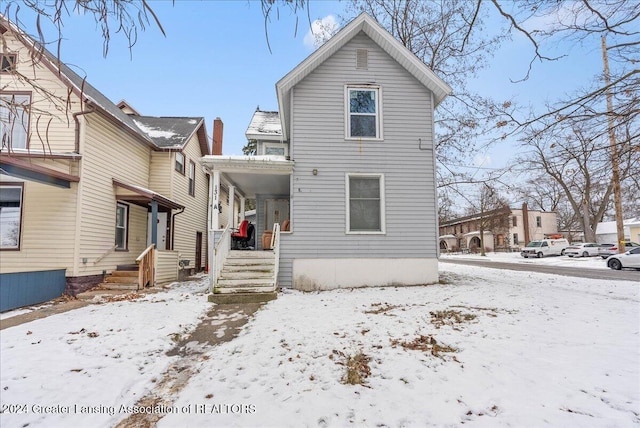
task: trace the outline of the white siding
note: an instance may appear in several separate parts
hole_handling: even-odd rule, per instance
[[[186,207],[184,212],[175,216],[174,244],[173,249],[180,253],[180,259],[187,259],[191,261],[190,267],[195,266],[196,240],[197,231],[203,234],[201,264],[202,268],[206,266],[207,232],[208,179],[198,161],[202,156],[198,139],[195,134],[183,150],[185,157],[185,175],[178,173],[171,164],[172,186],[172,194],[168,197]],[[192,160],[195,164],[195,196],[189,195],[189,165]]]
[[[156,259],[156,277],[155,279],[157,284],[161,284],[178,280],[178,263],[179,259],[178,255],[178,251],[155,251]]]
[[[293,89],[292,114],[291,153],[296,165],[293,176],[291,214],[292,234],[282,236],[280,285],[290,286],[292,258],[435,258],[437,243],[436,205],[431,93],[365,35],[361,33],[330,58]],[[386,203],[386,233],[382,235],[346,235],[345,230],[345,173],[361,173],[384,174]],[[381,86],[384,141],[347,141],[344,137],[344,92],[345,84],[371,83]],[[369,49],[369,70],[355,70],[355,53],[358,48]],[[317,175],[312,174],[313,169],[319,170]]]

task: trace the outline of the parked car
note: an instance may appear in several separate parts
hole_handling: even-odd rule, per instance
[[[565,255],[572,257],[582,257],[599,256],[599,248],[600,244],[596,243],[575,243],[565,249]]]
[[[640,246],[636,246],[623,254],[618,254],[610,256],[607,260],[607,266],[612,269],[619,270],[623,268],[633,268],[640,269]]]
[[[600,244],[598,251],[598,255],[605,259],[612,255],[618,254],[618,244]],[[630,241],[625,241],[625,248],[629,249],[637,247],[640,247],[640,244]]]
[[[565,249],[570,245],[567,239],[544,239],[542,240],[537,240],[529,242],[521,252],[521,256],[525,258],[534,257],[541,258],[550,255],[565,255]]]

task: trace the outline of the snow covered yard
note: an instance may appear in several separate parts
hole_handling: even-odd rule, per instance
[[[441,254],[441,259],[454,261],[458,259],[478,260],[494,262],[517,263],[535,265],[544,265],[566,267],[576,267],[592,269],[609,269],[606,264],[605,260],[598,256],[588,257],[549,256],[542,258],[523,258],[520,253],[492,252],[488,252],[485,257],[478,254]]]
[[[629,281],[601,281],[442,263],[440,267],[443,284],[420,287],[379,288],[312,293],[287,291],[258,311],[238,338],[208,350],[197,363],[196,372],[170,409],[148,409],[168,413],[159,423],[159,427],[212,426],[505,426],[547,426],[622,427],[640,425],[640,293],[638,285]],[[115,426],[153,385],[173,360],[164,353],[173,347],[175,337],[192,331],[209,306],[205,294],[205,279],[134,301],[91,306],[1,331],[1,405],[27,405],[28,414],[1,414],[0,426]],[[349,377],[356,384],[346,384],[348,364],[356,360]],[[69,408],[70,414],[51,413]]]
[[[221,425],[228,426],[456,426],[460,424],[482,426],[629,426],[640,423],[639,293],[637,284],[629,282],[607,282],[443,264],[440,269],[450,284],[421,287],[345,290],[314,294],[286,293],[259,313],[240,338],[212,350],[201,371],[182,392],[176,406],[200,405],[206,414],[169,415],[160,422],[160,427]],[[346,356],[368,355],[370,374],[363,385],[344,385]],[[454,352],[434,352],[429,337],[444,347],[456,348]],[[437,317],[450,311],[451,317]]]

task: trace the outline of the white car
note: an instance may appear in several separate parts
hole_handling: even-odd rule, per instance
[[[600,244],[596,243],[577,243],[573,244],[565,249],[565,255],[572,257],[583,257],[598,256],[599,248]]]
[[[640,269],[640,247],[636,247],[628,251],[623,254],[618,254],[610,256],[606,261],[608,267],[612,269],[619,270],[623,268],[633,268]]]

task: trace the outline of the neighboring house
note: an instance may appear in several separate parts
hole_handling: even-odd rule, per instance
[[[526,203],[520,208],[503,208],[441,222],[440,227],[439,247],[441,251],[458,251],[462,250],[479,251],[480,245],[480,222],[484,222],[484,245],[486,251],[514,251],[532,241],[558,234],[557,213],[534,210],[529,210]]]
[[[0,156],[0,268],[1,311],[58,297],[64,291],[75,293],[100,284],[106,276],[124,265],[132,265],[151,243],[156,243],[156,283],[178,279],[180,260],[189,260],[188,269],[198,270],[205,267],[207,243],[207,204],[209,179],[197,161],[210,152],[203,118],[158,118],[141,116],[123,101],[117,106],[48,52],[40,50],[35,42],[7,20],[1,19],[0,30],[3,43],[0,100],[0,133],[2,137]]]
[[[596,242],[601,243],[616,243],[618,240],[617,229],[617,225],[616,221],[599,222],[596,227]],[[636,242],[640,242],[640,219],[633,218],[624,220],[623,221],[623,227],[624,239]]]
[[[279,112],[256,111],[247,130],[247,138],[257,140],[257,156],[205,156],[201,162],[211,172],[214,206],[220,202],[217,190],[222,184],[229,185],[232,195],[240,197],[240,212],[244,213],[244,199],[256,198],[257,249],[273,246],[278,286],[307,290],[347,287],[434,283],[438,280],[437,243],[437,205],[434,142],[434,109],[452,90],[422,62],[367,14],[362,14],[347,25],[276,84]],[[257,287],[255,283],[228,282],[223,274],[229,261],[219,256],[229,249],[227,231],[213,231],[216,258],[212,275],[219,293],[275,288],[276,282],[263,280],[264,287]],[[218,224],[214,209],[211,224]],[[238,226],[232,218],[229,227]]]

